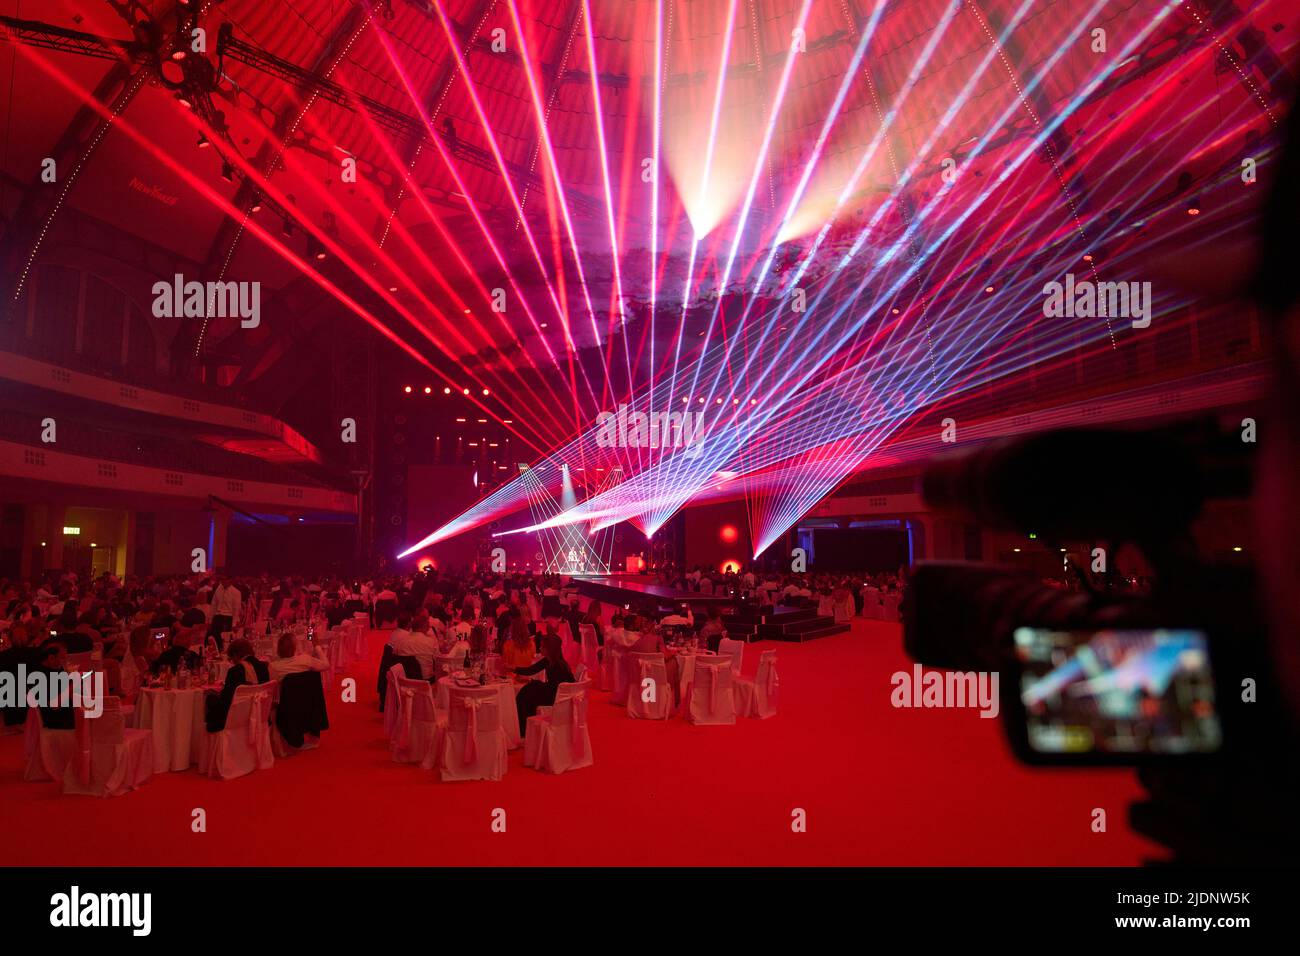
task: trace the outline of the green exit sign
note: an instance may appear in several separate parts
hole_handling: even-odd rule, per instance
[[[76,536],[80,535],[81,531],[80,527],[73,527],[65,526],[62,531],[66,535],[71,535]]]

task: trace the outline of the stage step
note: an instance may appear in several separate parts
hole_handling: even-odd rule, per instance
[[[756,628],[758,639],[790,641],[804,641],[848,631],[849,625],[835,623],[834,618],[829,616],[819,616],[809,609],[801,610],[769,616],[767,620]]]

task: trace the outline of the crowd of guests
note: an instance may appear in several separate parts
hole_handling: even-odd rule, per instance
[[[435,657],[480,660],[498,654],[505,669],[524,683],[518,696],[521,724],[540,707],[552,704],[558,685],[574,679],[562,652],[561,621],[576,639],[588,624],[600,648],[610,639],[633,650],[656,651],[660,624],[689,631],[715,651],[726,632],[720,607],[697,620],[688,608],[664,608],[651,603],[606,612],[597,601],[582,608],[576,597],[564,600],[560,576],[530,573],[442,572],[432,569],[365,579],[240,577],[218,575],[101,577],[83,581],[74,573],[51,573],[35,584],[0,580],[0,670],[66,669],[69,657],[93,651],[104,663],[109,693],[127,697],[147,681],[222,659],[229,662],[221,690],[208,702],[208,729],[221,729],[237,686],[328,667],[318,650],[305,651],[286,629],[310,620],[331,628],[360,613],[375,627],[393,626],[390,641],[393,655],[414,659],[426,680],[436,677]],[[902,586],[901,574],[858,575],[775,573],[746,568],[725,571],[665,565],[650,572],[661,584],[691,592],[732,597],[734,606],[813,603],[828,615],[837,607],[862,611],[864,595],[896,593]],[[271,659],[258,658],[249,639],[255,622],[261,633],[283,631]],[[6,724],[20,723],[24,715],[6,712]],[[545,672],[545,681],[528,679]]]

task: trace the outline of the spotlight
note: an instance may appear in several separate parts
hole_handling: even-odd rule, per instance
[[[319,260],[323,260],[328,256],[322,244],[313,236],[309,235],[307,238],[307,252],[308,256]]]
[[[1188,215],[1193,216],[1199,215],[1201,211],[1199,197],[1191,197],[1188,202],[1186,211]]]
[[[444,395],[450,395],[451,393],[451,388],[449,387],[444,387],[443,391]]]
[[[222,161],[221,176],[225,181],[232,183],[235,181],[235,169],[233,165],[227,161]]]
[[[282,232],[283,236],[290,237],[294,234],[294,223],[287,215],[283,221]]]
[[[716,400],[716,404],[718,405],[722,405],[723,403],[723,399],[721,398],[717,398]]]
[[[260,197],[254,200],[250,207],[250,212],[255,214],[261,212],[263,208],[263,204]]]
[[[700,397],[699,399],[698,397],[698,403],[702,405],[703,404],[705,403],[705,399],[704,397]]]
[[[390,286],[387,290],[391,293],[395,293],[398,291],[397,286]]]
[[[191,101],[184,95],[179,92],[175,94],[176,101],[183,107],[187,109],[192,109],[193,107]]]
[[[988,294],[994,292],[994,286],[990,285],[985,287],[985,293]]]
[[[684,404],[688,404],[689,402],[689,398],[687,397],[683,397],[682,399],[682,403]]]
[[[750,402],[751,406],[755,405],[757,404],[757,400],[755,399],[751,399]]]
[[[186,57],[186,51],[182,48],[178,48],[172,52],[171,57],[172,61],[183,61]]]
[[[198,135],[197,144],[198,148],[208,148],[211,144],[210,142],[204,133],[200,132]]]
[[[408,385],[404,387],[404,392],[408,394],[412,393],[413,389],[412,386]]]
[[[463,395],[468,396],[470,395],[470,389],[466,388],[464,389],[463,390]]]
[[[483,396],[487,396],[490,395],[490,390],[487,388],[483,388],[482,391]]]
[[[424,389],[424,393],[427,395],[432,393],[432,388],[429,386],[425,386]]]
[[[1085,254],[1082,261],[1090,263],[1093,261],[1093,256],[1090,254]]]

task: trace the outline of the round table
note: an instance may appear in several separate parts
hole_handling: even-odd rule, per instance
[[[511,679],[489,681],[486,687],[495,687],[498,692],[499,709],[501,722],[506,734],[509,749],[516,749],[521,746],[521,742],[515,697],[517,693],[516,685]],[[435,692],[435,707],[444,714],[448,711],[450,704],[450,687],[455,686],[455,677],[445,676],[437,680]]]
[[[141,691],[136,704],[135,727],[151,730],[154,750],[154,773],[188,770],[197,761],[202,737],[206,732],[204,713],[205,690],[218,688],[193,687],[185,689],[174,689],[145,687]]]
[[[677,689],[679,699],[686,691],[694,677],[696,659],[700,657],[712,660],[717,660],[719,655],[705,649],[678,649],[668,648],[665,654],[665,662],[670,674],[670,679],[675,677],[674,684]],[[676,675],[671,674],[674,667],[677,671]]]

